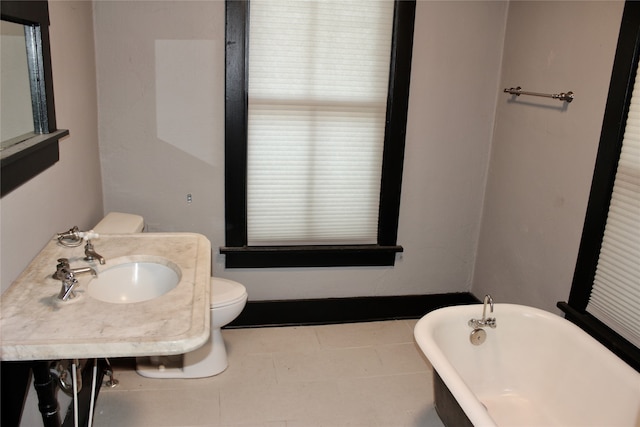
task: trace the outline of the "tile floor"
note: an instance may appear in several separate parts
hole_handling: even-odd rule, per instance
[[[335,325],[222,330],[230,360],[230,367],[220,375],[203,379],[147,379],[136,374],[131,359],[112,360],[119,387],[112,389],[103,388],[97,401],[94,427],[157,426],[197,426],[332,427],[347,426],[392,427],[400,426],[443,427],[433,407],[432,369],[413,340],[414,320],[389,321]]]

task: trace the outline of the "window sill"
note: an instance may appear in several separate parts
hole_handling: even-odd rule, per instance
[[[612,330],[593,316],[586,312],[582,312],[574,308],[565,302],[557,302],[557,307],[565,313],[565,318],[578,326],[598,341],[639,372],[640,372],[640,349]]]
[[[396,257],[396,253],[403,252],[402,246],[358,245],[317,246],[256,246],[234,247],[220,247],[220,253],[226,255],[226,268],[265,268],[288,267],[335,267],[358,266],[394,266]]]

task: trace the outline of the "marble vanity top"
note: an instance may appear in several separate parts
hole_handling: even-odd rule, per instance
[[[211,246],[205,236],[192,233],[140,233],[142,234],[103,235],[92,241],[96,251],[106,259],[106,265],[84,261],[84,245],[74,248],[60,247],[56,238],[52,239],[1,297],[0,328],[0,359],[5,361],[18,360],[39,360],[108,357],[123,357],[180,354],[196,349],[206,342],[210,333],[210,300]],[[88,274],[78,276],[79,285],[76,289],[76,298],[67,302],[56,299],[61,287],[61,282],[50,277],[56,271],[57,258],[68,258],[71,268],[90,266],[99,274],[113,263],[144,260],[147,256],[152,259],[165,259],[178,266],[181,272],[180,280],[177,286],[165,294],[152,300],[126,304],[102,302],[87,295],[87,286],[92,276]]]

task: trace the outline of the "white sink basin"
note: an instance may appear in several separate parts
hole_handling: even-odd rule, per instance
[[[143,262],[129,262],[113,266],[100,272],[98,277],[92,279],[88,285],[88,295],[102,301],[112,303],[132,303],[150,300],[163,295],[175,288],[180,280],[179,268],[168,265],[171,263]]]

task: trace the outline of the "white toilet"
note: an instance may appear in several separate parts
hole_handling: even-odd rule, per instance
[[[228,364],[226,348],[220,329],[235,319],[242,311],[245,306],[248,296],[245,287],[240,283],[227,279],[211,277],[211,333],[208,341],[201,347],[191,352],[181,355],[140,357],[136,359],[136,372],[143,376],[153,378],[202,378],[219,374],[227,368]],[[144,221],[141,216],[123,213],[111,212],[94,227],[94,232],[106,234],[121,234],[142,232],[144,228]]]

